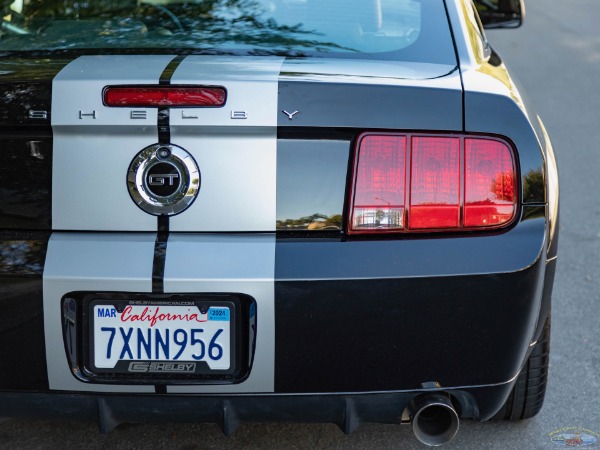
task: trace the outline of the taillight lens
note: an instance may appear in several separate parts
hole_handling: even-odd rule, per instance
[[[117,107],[220,107],[224,105],[226,101],[226,90],[222,87],[179,86],[109,86],[104,89],[103,96],[103,101],[106,106]]]
[[[460,138],[434,137],[412,137],[411,158],[410,203],[409,229],[431,229],[458,228],[460,219]]]
[[[499,141],[477,138],[466,138],[465,143],[465,186],[464,227],[482,227],[502,225],[510,221],[516,212],[516,201],[515,170],[511,151],[505,143]]]
[[[516,168],[512,149],[506,142],[496,138],[455,136],[428,135],[365,134],[359,139],[355,159],[355,168],[351,201],[349,228],[349,233],[370,233],[424,231],[453,231],[502,227],[511,222],[516,214],[517,198]]]
[[[352,224],[355,229],[400,229],[404,228],[406,159],[407,138],[403,136],[377,135],[367,135],[361,140],[360,153],[360,162],[356,170],[353,215]]]

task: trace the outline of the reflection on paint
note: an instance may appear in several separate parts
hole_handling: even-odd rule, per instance
[[[42,275],[43,268],[47,246],[47,240],[6,240],[0,242],[0,275],[10,274],[11,275]]]
[[[312,230],[310,231],[331,230],[341,230],[342,224],[342,216],[339,214],[328,216],[316,213],[309,216],[293,219],[277,220],[277,230],[281,231]]]

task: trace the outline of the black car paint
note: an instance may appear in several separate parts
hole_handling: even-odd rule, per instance
[[[62,58],[11,58],[5,56],[0,63],[0,127],[0,178],[2,182],[2,188],[0,192],[0,229],[43,230],[51,230],[52,134],[50,124],[52,79],[69,61]],[[35,117],[29,116],[32,111],[46,112]]]
[[[519,223],[511,230],[501,234],[457,238],[428,236],[420,239],[340,242],[332,239],[320,242],[280,238],[276,250],[276,389],[281,392],[350,392],[417,389],[423,383],[435,381],[446,387],[492,385],[512,379],[519,371],[536,323],[542,298],[541,282],[545,271],[545,211],[544,207],[526,206]]]
[[[434,89],[430,87],[383,86],[362,84],[327,82],[319,83],[302,81],[301,77],[298,81],[283,81],[279,83],[279,110],[302,111],[290,122],[284,114],[278,115],[278,127],[306,127],[315,130],[331,128],[351,128],[365,130],[375,129],[402,130],[421,130],[462,131],[462,93],[458,90]]]
[[[510,74],[500,55],[492,49],[490,58],[477,61],[481,64],[479,72],[485,76],[492,78],[493,82],[502,84],[510,91],[512,99],[498,95],[473,92],[469,82],[465,83],[464,103],[465,115],[465,131],[479,133],[496,132],[502,134],[510,135],[517,149],[521,172],[522,200],[524,204],[536,204],[543,205],[548,203],[548,191],[558,187],[544,184],[549,182],[548,153],[553,150],[548,148],[540,120],[519,81]],[[539,310],[539,317],[532,339],[532,343],[540,336],[546,320],[551,317],[551,298],[556,265],[559,231],[558,227],[549,227],[546,245],[547,249],[546,273],[544,280],[544,293]],[[554,212],[548,208],[546,215],[548,221],[558,222],[558,217],[553,217]],[[520,115],[522,120],[516,120]]]
[[[43,271],[48,242],[51,232],[52,134],[50,124],[52,79],[71,60],[62,58],[35,58],[8,57],[4,55],[0,64],[0,87],[2,101],[0,107],[0,211],[0,339],[2,343],[0,363],[0,390],[24,390],[39,391],[48,389],[43,318]],[[29,111],[45,111],[46,114],[31,118]]]
[[[319,139],[307,132],[312,139],[303,139],[301,133],[296,140],[292,134],[280,131],[277,146],[277,189],[276,230],[281,231],[290,231],[307,230],[312,227],[320,230],[339,231],[343,229],[343,215],[352,133],[321,135]]]
[[[0,231],[0,343],[1,347],[0,370],[0,390],[12,390],[39,391],[48,389],[43,318],[43,304],[42,300],[43,286],[42,276],[48,240],[50,235],[48,231],[17,232],[7,231]]]

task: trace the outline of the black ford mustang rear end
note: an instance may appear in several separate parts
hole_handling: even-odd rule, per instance
[[[331,421],[350,432],[362,422],[413,422],[418,439],[436,445],[454,436],[460,419],[529,418],[542,407],[548,362],[550,305],[557,249],[558,184],[553,152],[545,129],[499,58],[488,45],[472,4],[463,0],[338,2],[304,0],[242,2],[82,4],[16,1],[3,13],[0,68],[3,101],[0,106],[1,189],[0,194],[0,414],[77,417],[97,420],[105,432],[121,423],[158,420],[219,422],[228,434],[242,421]]]

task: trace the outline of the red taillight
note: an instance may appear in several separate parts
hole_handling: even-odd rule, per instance
[[[349,233],[405,232],[416,231],[458,231],[464,229],[473,229],[499,227],[509,223],[515,218],[517,201],[516,169],[512,151],[508,144],[496,138],[426,135],[366,134],[359,139],[355,160],[355,169],[349,226]]]
[[[459,227],[460,213],[460,139],[445,137],[412,137],[409,229],[431,229],[454,228]]]
[[[220,107],[224,105],[226,100],[226,90],[221,87],[167,86],[109,86],[104,89],[103,96],[103,101],[106,106],[117,107]]]
[[[406,150],[407,140],[405,136],[376,135],[367,135],[361,140],[360,161],[356,171],[354,203],[352,224],[359,229],[372,229],[376,228],[399,229],[403,228],[405,201],[405,182]]]
[[[500,141],[477,138],[466,138],[465,143],[465,188],[464,227],[476,227],[497,226],[509,222],[515,214],[516,208],[516,199],[515,172],[512,153],[506,144]]]

